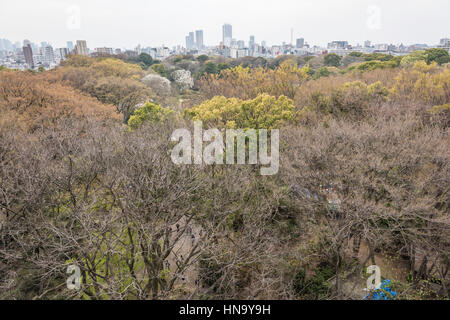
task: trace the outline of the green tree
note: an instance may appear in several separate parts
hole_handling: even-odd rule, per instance
[[[139,61],[145,64],[145,66],[149,67],[154,63],[153,59],[149,54],[145,53],[141,53],[139,56]]]
[[[166,69],[164,65],[160,63],[156,63],[158,64],[153,64],[151,67],[152,70],[156,72],[163,77],[167,77],[167,73]]]
[[[364,54],[361,52],[352,52],[348,55],[350,56],[355,57],[360,57]]]
[[[402,66],[411,66],[415,65],[416,62],[421,61],[425,61],[427,60],[427,56],[426,52],[422,50],[423,51],[416,51],[402,58],[401,63]]]
[[[425,51],[426,55],[426,60],[427,64],[431,64],[432,62],[436,62],[440,65],[450,62],[450,56],[446,49],[440,48],[433,48]]]
[[[325,55],[324,60],[325,65],[330,66],[339,67],[341,63],[342,57],[336,54],[332,53]]]
[[[206,55],[199,55],[201,56],[197,57],[197,60],[201,63],[203,63],[207,61],[208,59],[209,61],[209,57]]]
[[[208,62],[204,65],[203,72],[203,73],[212,74],[217,74],[218,72],[218,65],[213,62]]]
[[[229,65],[226,63],[220,63],[217,65],[218,73],[219,73],[223,70],[225,70],[229,68]]]
[[[156,122],[163,121],[169,117],[174,115],[174,111],[154,103],[148,102],[138,109],[134,111],[134,115],[131,116],[128,122],[128,124],[131,129],[136,129],[145,122]]]
[[[328,69],[327,67],[322,67],[315,72],[313,76],[313,79],[318,79],[322,77],[328,77],[331,73]]]
[[[373,53],[371,54],[364,54],[362,57],[367,61],[375,61],[373,60],[382,61],[388,61],[393,59],[394,57],[391,55],[389,55],[381,53]]]

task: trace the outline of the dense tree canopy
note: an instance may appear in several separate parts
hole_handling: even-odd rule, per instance
[[[449,295],[449,183],[450,67],[447,54],[438,48],[396,57],[379,54],[351,54],[336,67],[337,57],[324,55],[309,57],[282,56],[275,59],[175,56],[156,63],[146,56],[117,58],[72,56],[55,70],[39,72],[0,70],[0,299],[95,299],[363,299],[366,266],[379,265],[384,278],[390,279],[399,299],[446,299]],[[197,119],[204,122],[204,128],[280,129],[279,174],[261,177],[259,164],[233,165],[180,165],[172,162],[173,134],[177,128],[191,129]],[[78,265],[82,278],[80,291],[67,289],[67,265]]]
[[[325,55],[324,60],[325,65],[330,66],[339,67],[341,63],[342,57],[336,54],[332,53]]]

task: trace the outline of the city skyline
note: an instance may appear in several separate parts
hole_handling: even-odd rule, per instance
[[[208,46],[218,45],[223,38],[222,27],[226,22],[233,26],[233,39],[248,41],[251,35],[255,36],[255,41],[259,43],[265,40],[267,44],[290,43],[292,28],[294,41],[298,38],[303,38],[312,45],[326,46],[328,42],[337,39],[345,40],[352,44],[363,44],[367,39],[375,43],[411,44],[418,43],[435,44],[442,38],[447,37],[450,25],[447,15],[450,9],[450,2],[437,0],[432,4],[421,0],[389,2],[385,0],[375,1],[360,1],[346,0],[338,4],[331,1],[279,1],[275,3],[261,3],[253,0],[243,3],[232,0],[227,1],[219,11],[216,1],[197,0],[188,9],[179,2],[174,0],[161,3],[150,3],[139,0],[135,0],[132,7],[104,1],[89,2],[84,0],[72,1],[62,1],[46,0],[24,6],[24,1],[4,2],[0,3],[0,38],[5,38],[14,42],[28,39],[36,43],[47,41],[55,47],[66,47],[66,42],[86,38],[91,48],[100,47],[133,48],[139,44],[143,46],[168,46],[185,45],[184,36],[190,32],[202,30],[204,34],[203,45]]]

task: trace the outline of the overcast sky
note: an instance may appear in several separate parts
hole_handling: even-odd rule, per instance
[[[294,38],[303,37],[310,44],[324,45],[333,40],[348,40],[351,44],[362,43],[365,39],[377,43],[411,44],[416,43],[437,44],[440,38],[450,37],[450,0],[240,0],[126,0],[0,0],[0,38],[6,38],[12,41],[23,41],[25,38],[38,43],[46,41],[57,47],[65,46],[67,40],[86,39],[90,48],[103,46],[133,48],[138,44],[145,46],[171,46],[184,43],[187,32],[199,29],[204,29],[204,40],[206,45],[217,45],[221,39],[221,26],[226,22],[233,25],[233,38],[248,41],[250,35],[255,35],[257,43],[265,40],[268,44],[289,43],[291,36],[291,27],[294,31]]]

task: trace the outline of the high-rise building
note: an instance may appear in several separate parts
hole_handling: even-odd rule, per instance
[[[59,60],[65,60],[67,56],[69,53],[69,52],[68,48],[60,48],[56,49],[56,56],[57,56]]]
[[[198,49],[203,49],[204,45],[203,32],[203,30],[198,30],[195,32],[196,36],[196,45]]]
[[[371,41],[370,40],[366,40],[364,43],[364,47],[366,48],[370,48],[371,46]]]
[[[304,46],[304,38],[298,38],[296,41],[296,48],[303,48]]]
[[[53,47],[48,45],[47,46],[43,48],[44,63],[48,65],[50,65],[55,62],[54,53]]]
[[[88,53],[87,44],[85,40],[77,40],[76,42],[75,49],[75,53],[79,55],[83,55],[88,56]]]
[[[32,49],[30,44],[27,44],[27,45],[23,47],[23,51],[25,58],[26,63],[32,68],[34,67],[33,54]]]
[[[254,46],[255,42],[255,36],[251,35],[250,37],[249,44],[249,48],[252,48]]]
[[[239,40],[238,42],[237,40],[237,45],[239,49],[241,49],[245,48],[245,42],[243,40]]]
[[[231,45],[232,39],[232,25],[228,24],[224,24],[222,28],[223,34],[223,44],[228,47],[232,46]]]
[[[190,32],[188,36],[186,38],[186,46],[187,50],[191,50],[195,49],[195,39],[194,32]]]

